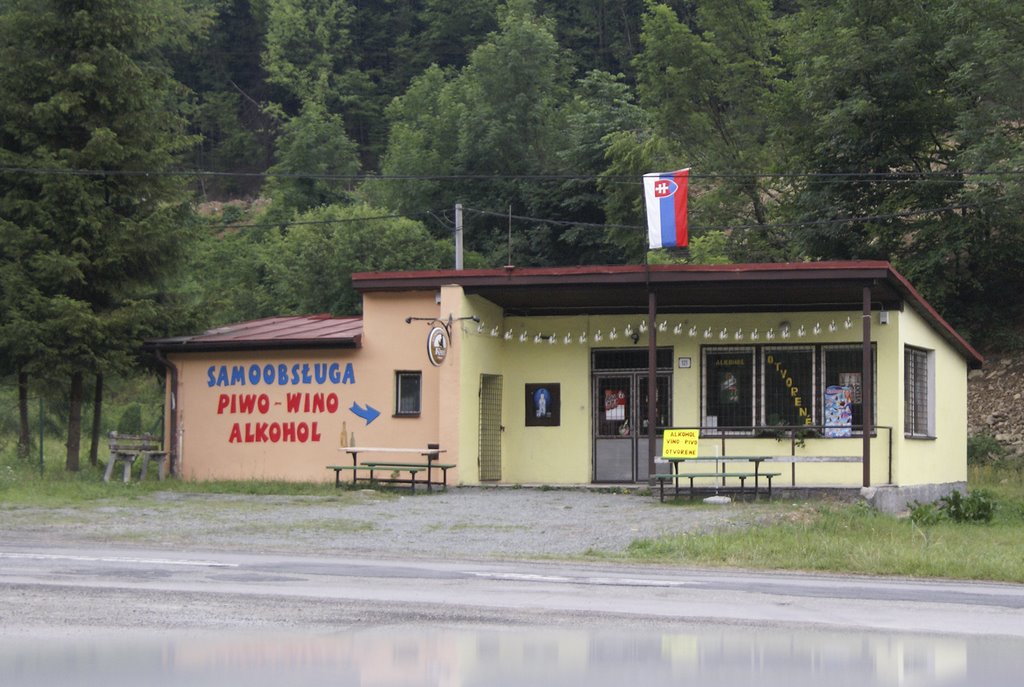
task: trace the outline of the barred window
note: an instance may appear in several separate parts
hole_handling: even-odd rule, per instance
[[[714,348],[710,347],[703,349],[703,379],[704,425],[711,427],[752,427],[754,419],[754,362],[754,349],[746,347],[726,347]]]
[[[836,346],[824,346],[822,350],[822,381],[821,388],[826,391],[831,387],[845,387],[849,389],[851,414],[850,423],[855,428],[862,428],[864,423],[862,378],[863,352],[861,345],[838,345]],[[872,398],[877,399],[877,368],[875,348],[872,344],[872,371],[873,389]],[[877,401],[873,405],[873,410],[877,411]],[[825,395],[821,393],[822,403]],[[826,411],[821,410],[823,416]],[[876,411],[873,416],[878,417]]]
[[[709,428],[747,428],[779,426],[837,426],[838,430],[827,436],[852,436],[863,426],[862,347],[857,344],[829,345],[804,345],[726,346],[707,346],[702,348],[701,394],[703,425]],[[877,380],[876,348],[872,345],[872,378]],[[872,388],[877,392],[877,381]]]
[[[932,381],[930,359],[930,352],[906,346],[904,356],[905,435],[912,437],[928,437],[934,435],[932,419],[932,403],[933,395],[931,391]]]
[[[395,416],[418,416],[421,411],[421,395],[422,373],[418,371],[397,371],[395,375],[396,401]]]
[[[817,396],[814,384],[815,351],[813,347],[767,347],[762,350],[762,424],[767,426],[778,425],[790,426],[815,424],[816,400]]]

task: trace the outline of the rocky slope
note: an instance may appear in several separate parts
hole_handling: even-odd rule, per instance
[[[986,355],[986,365],[980,370],[972,371],[969,376],[968,387],[968,415],[969,431],[970,435],[989,434],[1018,454],[1024,454],[1024,356],[1008,354]]]

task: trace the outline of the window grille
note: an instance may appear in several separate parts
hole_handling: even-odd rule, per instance
[[[400,416],[410,416],[419,415],[421,411],[421,400],[422,374],[418,371],[398,371],[395,376],[396,382],[396,406],[395,415]]]
[[[779,425],[790,426],[815,425],[818,393],[815,384],[815,349],[811,347],[764,347],[762,351],[762,424],[766,426]]]
[[[754,362],[754,349],[747,347],[707,347],[702,350],[703,359],[702,389],[704,425],[710,427],[752,427],[754,418]]]
[[[852,389],[852,423],[855,433],[860,432],[864,422],[863,409],[863,394],[862,379],[863,351],[860,345],[823,346],[822,384],[821,388],[826,389],[830,386],[846,386]],[[875,346],[872,344],[872,372],[873,388],[872,398],[876,400],[873,404],[873,417],[877,419],[877,367]]]
[[[701,394],[703,425],[707,428],[750,428],[777,425],[789,426],[806,425],[820,426],[823,422],[825,390],[830,386],[846,386],[850,388],[852,399],[852,427],[863,426],[862,347],[857,344],[844,345],[707,346],[702,348]],[[872,346],[872,370],[877,371],[876,348]],[[878,390],[876,380],[872,389]]]

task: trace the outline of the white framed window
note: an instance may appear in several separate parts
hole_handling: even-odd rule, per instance
[[[418,416],[421,411],[422,373],[418,371],[395,371],[395,416]]]
[[[935,437],[934,410],[934,378],[933,351],[906,346],[904,352],[904,432],[907,437]]]

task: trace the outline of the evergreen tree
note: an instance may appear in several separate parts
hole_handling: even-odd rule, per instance
[[[205,25],[205,16],[188,14],[174,0],[141,0],[129,3],[112,0],[8,0],[0,16],[0,164],[0,218],[5,235],[0,250],[4,313],[22,323],[1,338],[3,356],[21,369],[71,380],[66,468],[78,470],[81,409],[85,376],[126,368],[144,335],[157,331],[161,320],[157,281],[182,250],[188,208],[183,179],[164,173],[193,142],[186,132],[185,94],[173,79],[162,50],[180,47]],[[29,345],[11,345],[19,330]]]

